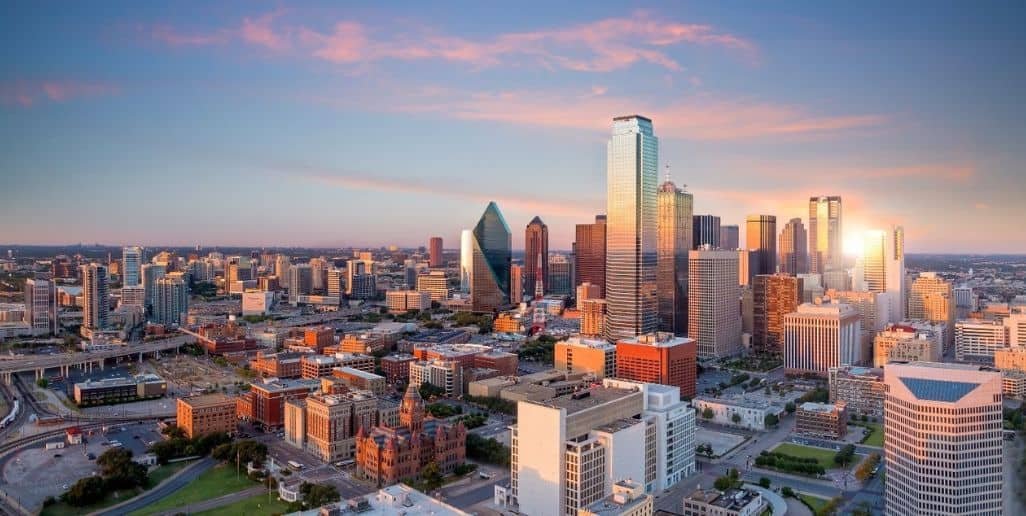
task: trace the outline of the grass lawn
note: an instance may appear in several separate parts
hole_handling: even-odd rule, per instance
[[[189,504],[214,498],[239,491],[257,485],[248,479],[244,473],[237,476],[234,466],[218,465],[204,473],[194,481],[172,495],[138,511],[132,513],[133,516],[142,516],[162,512]]]
[[[872,433],[866,439],[862,444],[864,444],[868,446],[883,447],[884,443],[884,438],[882,425],[878,423],[862,423],[861,425],[871,429]]]
[[[274,514],[283,514],[287,512],[289,503],[278,500],[277,493],[275,492],[271,494],[271,499],[270,503],[266,494],[257,495],[233,504],[195,514],[195,516],[268,516]]]
[[[73,507],[64,503],[58,503],[42,509],[41,516],[66,516],[85,514],[125,501],[144,491],[140,489],[134,489],[129,491],[121,491],[112,493],[99,503],[84,507]],[[150,486],[155,486],[192,462],[190,460],[158,467],[149,474]]]
[[[817,448],[789,443],[782,443],[775,447],[771,451],[801,458],[815,458],[824,469],[828,469],[836,467],[833,460],[836,453],[832,450]]]
[[[800,494],[799,499],[809,506],[813,512],[813,513],[817,513],[820,509],[827,505],[827,503],[830,501],[825,499],[813,496],[806,494]]]

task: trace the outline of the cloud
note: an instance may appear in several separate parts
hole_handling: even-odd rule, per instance
[[[368,63],[385,60],[438,60],[466,64],[479,68],[508,64],[530,63],[552,69],[558,68],[584,72],[607,72],[626,68],[638,63],[647,63],[674,71],[682,70],[683,66],[665,52],[666,48],[684,44],[725,49],[738,52],[748,59],[757,60],[758,50],[750,41],[707,25],[682,23],[662,19],[646,11],[638,11],[626,17],[613,18],[535,31],[502,33],[490,38],[472,39],[443,33],[425,26],[418,26],[408,32],[397,32],[387,29],[369,27],[357,20],[337,20],[327,32],[304,25],[289,25],[280,22],[283,12],[277,11],[252,18],[244,18],[240,26],[227,28],[204,34],[185,34],[166,26],[158,26],[150,33],[155,40],[174,46],[220,45],[235,40],[248,44],[279,51],[295,47],[300,54],[341,64]]]
[[[16,80],[0,84],[0,103],[7,105],[14,105],[24,107],[30,107],[43,102],[65,102],[76,98],[112,95],[121,91],[118,87],[109,83],[68,80]]]
[[[786,179],[795,181],[815,177],[824,177],[836,183],[848,182],[856,185],[871,180],[885,180],[892,183],[902,180],[910,180],[921,182],[966,183],[977,177],[978,171],[976,164],[961,162],[946,163],[942,162],[905,165],[849,165],[831,162],[795,160],[781,161],[769,161],[764,160],[736,160],[732,162],[732,167],[739,170],[750,170],[760,176],[770,177],[776,180]]]

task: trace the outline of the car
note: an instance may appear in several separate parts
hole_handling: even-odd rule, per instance
[[[61,458],[63,454],[57,453],[52,457],[57,458]]]
[[[87,455],[87,459],[91,461],[96,459],[96,455],[92,453],[88,453]]]

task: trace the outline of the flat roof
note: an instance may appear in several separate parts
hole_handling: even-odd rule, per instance
[[[801,410],[809,412],[831,413],[835,410],[836,406],[834,404],[826,403],[806,402],[800,405]]]
[[[588,390],[557,397],[543,402],[528,402],[555,408],[560,408],[565,409],[568,415],[593,408],[625,397],[634,394],[641,394],[638,390],[607,387],[595,387]],[[588,396],[580,396],[587,391]]]
[[[362,370],[349,367],[340,367],[335,369],[339,370],[347,374],[360,377],[369,380],[380,379],[384,379],[384,377],[373,373],[367,372]]]
[[[214,393],[212,394],[208,394],[184,398],[180,398],[179,401],[193,408],[200,408],[226,404],[235,402],[234,398],[232,398],[224,394],[218,393]]]

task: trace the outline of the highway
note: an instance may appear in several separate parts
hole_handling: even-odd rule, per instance
[[[174,349],[195,341],[195,337],[188,335],[180,335],[172,338],[136,344],[128,344],[119,349],[95,352],[88,352],[68,353],[56,355],[30,356],[0,362],[0,375],[9,375],[13,373],[32,371],[98,362],[112,358],[142,354],[146,354]]]

